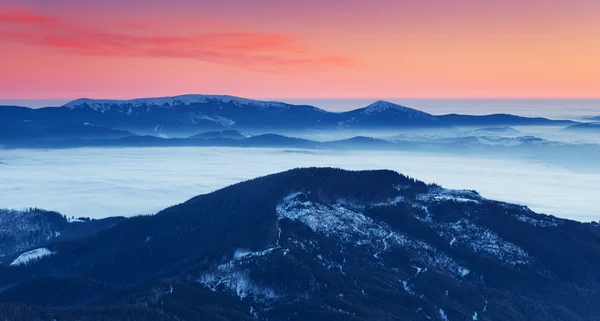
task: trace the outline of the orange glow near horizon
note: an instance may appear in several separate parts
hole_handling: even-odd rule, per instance
[[[0,3],[0,99],[66,99],[82,97],[105,98],[153,97],[189,93],[225,94],[265,98],[377,98],[400,97],[436,98],[600,98],[600,18],[600,2],[589,0],[486,0],[396,0],[360,1],[356,0],[304,1],[293,2],[269,0],[246,1],[136,0],[125,1],[25,0],[17,1],[10,0]]]

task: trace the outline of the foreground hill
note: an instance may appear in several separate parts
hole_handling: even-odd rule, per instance
[[[176,318],[180,320],[557,320],[600,320],[599,292],[600,270],[600,227],[534,213],[525,207],[485,199],[473,191],[457,191],[426,184],[391,171],[349,171],[327,168],[309,168],[292,170],[243,182],[166,209],[155,215],[130,218],[87,238],[53,243],[18,254],[0,269],[0,318],[25,315],[31,318],[50,315],[59,320],[74,320],[86,310],[92,315],[110,315],[112,320],[135,320]],[[12,264],[24,255],[35,258],[24,264]]]
[[[39,128],[54,126],[67,122],[80,124],[89,123],[104,127],[127,130],[142,135],[163,135],[187,137],[202,131],[214,131],[233,130],[250,131],[258,133],[292,131],[311,129],[326,130],[344,129],[359,130],[377,130],[431,128],[447,128],[451,126],[500,126],[523,125],[569,125],[575,122],[523,117],[511,115],[470,116],[464,115],[452,115],[436,116],[414,109],[383,101],[378,101],[361,109],[340,113],[329,112],[309,105],[295,105],[279,102],[254,100],[230,96],[208,95],[183,95],[174,97],[146,98],[127,100],[107,100],[79,99],[57,108],[50,107],[38,109],[10,106],[0,107],[0,123]]]

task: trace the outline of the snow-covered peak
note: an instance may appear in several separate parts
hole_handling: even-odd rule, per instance
[[[108,100],[81,98],[68,103],[62,106],[70,109],[74,109],[88,106],[94,110],[102,112],[106,112],[112,108],[122,109],[127,108],[153,107],[166,108],[171,108],[175,106],[186,105],[197,103],[208,103],[225,104],[232,103],[238,106],[254,106],[262,109],[271,107],[280,108],[289,108],[289,105],[279,102],[253,100],[239,97],[224,95],[203,95],[192,94],[188,95],[184,95],[168,97],[150,98],[140,98],[128,100]]]
[[[414,109],[403,106],[389,102],[380,100],[369,105],[363,109],[362,113],[368,115],[379,113],[386,111],[393,111],[397,113],[407,114],[407,115],[427,117],[432,117],[432,116],[424,112]]]

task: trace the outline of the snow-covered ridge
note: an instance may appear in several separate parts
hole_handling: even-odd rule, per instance
[[[459,246],[463,244],[467,246],[472,252],[482,253],[512,266],[521,265],[526,265],[532,261],[528,253],[520,247],[505,240],[495,233],[486,228],[475,224],[466,219],[462,219],[452,223],[442,223],[438,222],[434,223],[436,229],[441,236],[452,237],[450,243],[454,244],[458,242]]]
[[[444,253],[439,251],[434,247],[419,240],[412,240],[406,235],[393,229],[383,222],[376,221],[362,213],[363,209],[357,206],[348,206],[349,202],[339,201],[332,205],[326,205],[314,202],[309,200],[309,194],[297,192],[288,195],[277,207],[278,220],[286,219],[304,224],[314,232],[338,239],[344,243],[361,247],[371,252],[374,258],[379,259],[394,247],[404,248],[419,254],[417,260],[421,263],[430,265],[455,277],[464,277],[466,269]]]
[[[51,251],[46,248],[38,248],[40,249],[36,249],[23,253],[13,261],[10,265],[11,266],[16,266],[25,265],[31,262],[36,261],[44,257],[54,254],[55,253]]]
[[[534,218],[524,215],[520,214],[515,216],[516,219],[524,223],[530,224],[537,227],[555,227],[560,225],[561,223],[560,221],[553,218],[543,218],[545,219],[538,218]]]
[[[124,108],[134,108],[151,107],[170,108],[181,105],[188,105],[196,103],[217,103],[225,104],[232,103],[238,106],[254,106],[260,108],[282,108],[287,109],[290,105],[281,102],[261,101],[225,95],[201,95],[191,94],[189,95],[184,95],[168,97],[148,98],[140,98],[128,100],[108,100],[83,98],[72,101],[64,105],[65,108],[74,109],[88,106],[94,110],[104,112],[111,110],[111,108],[117,108],[121,110]],[[128,115],[133,111],[126,109]]]
[[[469,190],[451,190],[438,187],[434,187],[429,190],[427,194],[421,194],[417,196],[417,200],[422,201],[445,201],[468,202],[478,203],[484,199],[477,192]]]
[[[428,224],[441,236],[448,240],[450,246],[465,246],[471,251],[483,254],[490,257],[512,266],[521,265],[525,265],[531,263],[532,259],[526,251],[513,243],[509,242],[487,228],[476,224],[476,218],[469,217],[469,214],[458,220],[451,222],[438,218],[430,212],[428,207],[431,203],[449,201],[461,203],[470,203],[479,204],[486,200],[475,191],[465,190],[451,190],[438,187],[432,187],[427,194],[421,194],[416,197],[418,202],[412,206],[422,209],[425,216],[416,216],[416,218]]]
[[[457,264],[441,257],[443,253],[436,251],[435,247],[409,238],[404,234],[393,229],[383,222],[377,221],[364,214],[364,209],[357,205],[347,206],[353,202],[341,201],[329,205],[311,201],[310,194],[297,192],[289,195],[276,207],[279,219],[287,219],[303,223],[315,232],[336,238],[345,243],[351,243],[375,249],[374,256],[377,258],[392,247],[397,246],[412,248],[422,253],[426,253],[428,263],[454,274],[464,278],[466,269],[459,269]],[[433,203],[450,201],[454,202],[478,204],[486,200],[476,192],[467,190],[450,190],[439,187],[431,187],[428,193],[418,195],[415,202],[403,198],[399,196],[386,202],[375,203],[366,205],[376,207],[395,206],[400,203],[405,202],[423,210],[424,216],[416,215],[415,217],[432,227],[439,235],[448,240],[450,246],[463,246],[473,252],[480,253],[511,266],[531,264],[532,259],[525,250],[501,237],[487,228],[476,223],[477,219],[466,216],[455,221],[448,221],[429,212],[428,207]]]
[[[365,107],[362,113],[366,115],[369,115],[389,110],[392,110],[398,113],[406,114],[410,118],[429,118],[433,119],[434,117],[427,113],[414,109],[381,100],[379,100]]]
[[[200,120],[205,120],[213,122],[221,125],[224,127],[229,127],[233,126],[236,122],[234,120],[219,116],[210,116],[203,114],[200,112],[191,112],[184,115],[188,117],[180,119],[181,122],[184,123],[198,124]]]

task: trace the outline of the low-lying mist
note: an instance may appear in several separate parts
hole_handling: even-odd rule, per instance
[[[288,136],[301,138],[324,142],[327,141],[347,139],[358,136],[365,136],[385,139],[418,140],[423,141],[439,139],[466,137],[504,137],[509,138],[533,136],[559,143],[572,144],[600,144],[600,136],[596,133],[588,133],[564,130],[568,127],[562,126],[496,126],[480,127],[461,127],[430,129],[425,128],[400,130],[326,130],[319,131],[317,130],[295,131],[279,132]],[[269,131],[263,131],[250,134],[263,134]]]
[[[11,208],[37,207],[58,211],[69,216],[100,217],[124,215],[152,214],[161,209],[184,201],[196,195],[206,193],[248,179],[297,167],[328,166],[350,169],[391,169],[427,182],[436,183],[448,188],[477,190],[486,198],[526,205],[535,211],[582,221],[597,220],[600,216],[600,199],[597,194],[600,183],[600,172],[578,172],[551,164],[499,157],[472,156],[467,157],[427,153],[391,151],[297,150],[286,149],[177,147],[173,148],[92,148],[53,150],[0,150],[0,207]]]

